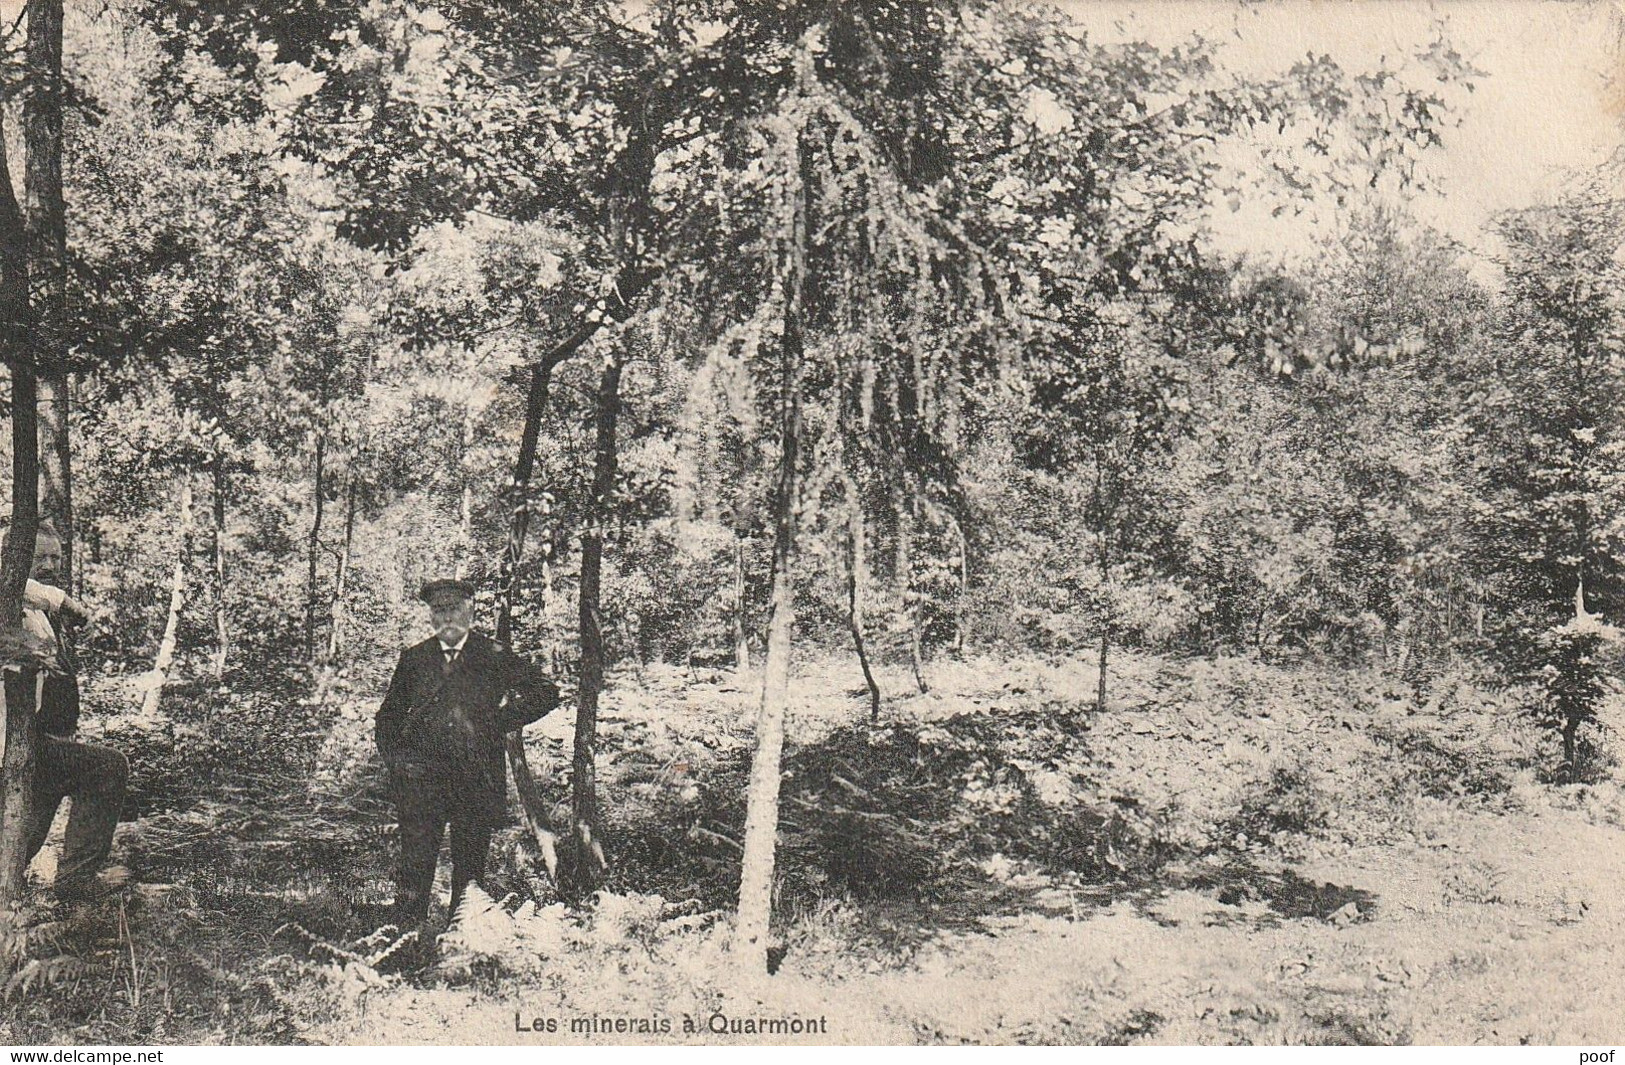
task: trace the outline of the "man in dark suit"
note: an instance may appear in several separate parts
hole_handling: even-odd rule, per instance
[[[441,840],[448,822],[451,827],[452,886],[451,907],[454,913],[468,884],[483,876],[493,828],[507,819],[503,736],[545,715],[559,704],[559,691],[542,670],[472,628],[474,587],[462,580],[436,580],[424,586],[419,597],[429,605],[434,636],[403,651],[376,719],[376,739],[389,771],[391,791],[399,815],[401,847],[397,878],[396,912],[402,927],[423,922],[427,914]]]

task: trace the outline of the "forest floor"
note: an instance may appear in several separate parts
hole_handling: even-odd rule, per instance
[[[160,723],[91,712],[88,730],[132,755],[132,814],[115,847],[144,883],[120,901],[57,915],[39,894],[39,923],[0,1012],[0,1040],[18,1043],[612,1043],[616,1042],[1612,1044],[1625,1034],[1625,799],[1617,760],[1599,739],[1585,784],[1555,784],[1540,771],[1557,760],[1513,699],[1454,678],[1421,693],[1349,671],[1123,656],[1105,712],[1094,708],[1095,670],[1085,662],[981,659],[932,663],[924,695],[902,669],[881,671],[887,702],[873,725],[853,667],[840,657],[807,661],[796,684],[786,755],[775,926],[784,948],[773,977],[733,976],[722,944],[735,890],[754,704],[750,678],[664,666],[620,671],[606,696],[599,769],[612,874],[595,907],[577,912],[528,893],[518,828],[499,835],[490,882],[503,904],[477,901],[421,965],[406,965],[371,933],[383,918],[394,838],[369,738],[378,677],[336,689],[336,710],[262,678],[175,686]],[[571,715],[562,711],[527,732],[550,798],[561,802]],[[120,680],[90,689],[92,708],[134,704]],[[802,1035],[749,1031],[764,1018],[814,1026]],[[51,846],[34,872],[49,883]]]

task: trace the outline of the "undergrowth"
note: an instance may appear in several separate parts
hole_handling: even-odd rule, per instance
[[[567,912],[524,866],[517,827],[499,834],[488,882],[502,902],[477,893],[446,935],[405,943],[383,925],[394,841],[380,773],[364,747],[363,708],[319,706],[301,696],[300,677],[266,678],[256,690],[224,692],[196,682],[173,689],[165,729],[136,733],[115,717],[104,738],[131,754],[136,785],[117,847],[149,886],[71,915],[52,911],[37,892],[11,944],[2,1031],[13,1041],[276,1043],[364,1035],[368,1004],[409,986],[496,996],[521,985],[576,1004],[690,1002],[700,1011],[727,1000],[721,950],[738,876],[751,733],[742,694],[651,671],[619,689],[623,711],[603,722],[600,782],[613,867],[595,906]],[[960,692],[891,703],[881,724],[866,723],[860,700],[822,695],[792,735],[784,763],[774,929],[791,970],[837,978],[854,967],[902,966],[937,934],[980,929],[986,918],[1148,900],[1176,886],[1265,913],[1263,920],[1365,921],[1379,901],[1354,890],[1303,879],[1282,866],[1315,848],[1398,841],[1415,833],[1421,803],[1513,809],[1535,764],[1512,695],[1493,695],[1466,681],[1435,684],[1425,698],[1380,681],[1230,663],[1124,659],[1111,709],[1100,714],[1066,665],[949,671]],[[1329,1015],[1315,1039],[1401,1040],[1404,1033],[1377,1016]],[[1091,1039],[1153,1039],[1164,1022],[1147,1012],[1121,1017]],[[1617,811],[1618,786],[1600,785],[1561,801]],[[567,800],[563,775],[543,775],[550,799]],[[542,742],[539,765],[563,755]]]

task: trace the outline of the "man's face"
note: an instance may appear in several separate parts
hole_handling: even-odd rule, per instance
[[[473,607],[471,600],[459,597],[436,598],[430,605],[431,622],[438,639],[447,644],[457,644],[472,628]]]
[[[36,538],[34,554],[30,573],[31,577],[42,582],[51,583],[57,579],[61,570],[63,559],[63,548],[60,539],[48,533],[43,533]]]

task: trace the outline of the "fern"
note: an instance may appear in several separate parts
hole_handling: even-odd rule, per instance
[[[376,970],[383,970],[399,964],[403,965],[409,962],[420,940],[420,932],[413,930],[402,935],[397,932],[395,938],[367,956],[367,964]]]
[[[50,947],[54,953],[60,953],[61,939],[67,928],[67,922],[58,919],[31,924],[20,924],[9,921],[0,922],[0,956],[9,968],[39,954],[42,947]]]
[[[310,957],[335,966],[342,971],[349,971],[352,967],[371,971],[374,976],[395,964],[407,961],[421,938],[416,929],[402,934],[398,926],[387,924],[347,946],[333,942],[315,934],[296,922],[289,922],[277,928],[273,934],[279,937],[285,935],[302,941]]]
[[[476,966],[488,965],[519,973],[537,971],[546,960],[559,956],[565,949],[565,908],[561,903],[539,909],[529,900],[511,912],[476,884],[471,884],[457,908],[447,932],[439,940],[442,956],[441,967],[449,974],[469,974]]]
[[[342,965],[352,963],[366,965],[366,960],[354,951],[334,943],[309,931],[296,922],[289,922],[277,928],[272,935],[279,936],[286,934],[302,941],[310,955],[320,960],[333,962]]]
[[[39,988],[60,988],[87,974],[90,967],[81,959],[71,955],[62,954],[44,959],[31,959],[12,975],[5,988],[6,998],[23,995]]]

